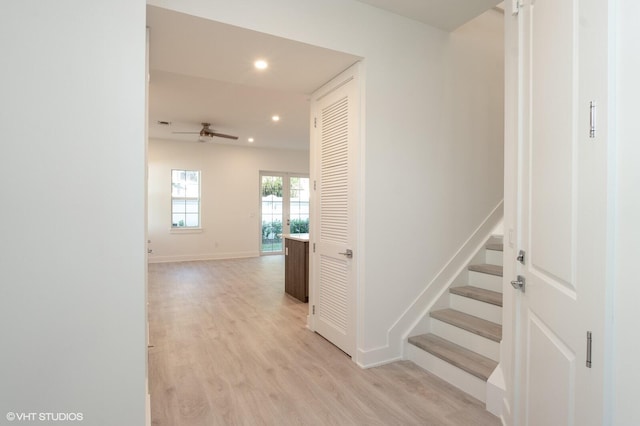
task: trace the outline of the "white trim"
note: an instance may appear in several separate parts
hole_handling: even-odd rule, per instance
[[[173,227],[169,229],[169,233],[172,234],[195,234],[204,232],[204,228],[196,227]]]
[[[161,263],[184,262],[206,260],[221,260],[230,259],[251,258],[260,256],[259,252],[255,251],[251,251],[249,252],[241,252],[219,253],[189,255],[161,256],[150,254],[148,259],[148,263]]]
[[[501,417],[503,413],[503,402],[505,401],[506,385],[502,366],[499,364],[493,372],[487,381],[486,394],[486,400],[485,402],[487,411],[498,417]]]

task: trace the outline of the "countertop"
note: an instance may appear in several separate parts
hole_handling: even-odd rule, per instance
[[[283,234],[283,237],[286,239],[290,239],[304,242],[308,242],[309,240],[309,234]]]

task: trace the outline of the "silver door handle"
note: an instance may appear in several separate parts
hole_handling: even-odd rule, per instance
[[[522,292],[526,292],[525,291],[526,280],[524,276],[518,275],[517,280],[511,281],[511,285],[516,289],[518,289],[522,291]]]
[[[347,249],[345,250],[347,251],[338,253],[339,254],[346,256],[348,258],[352,258],[353,256],[353,251],[351,249]]]

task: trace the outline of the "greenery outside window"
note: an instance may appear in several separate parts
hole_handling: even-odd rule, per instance
[[[186,228],[200,228],[200,171],[188,170],[172,170],[171,176],[172,180],[171,195],[172,196],[171,205],[172,229]]]

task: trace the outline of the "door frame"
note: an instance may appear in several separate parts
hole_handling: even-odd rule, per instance
[[[355,331],[354,342],[354,350],[351,355],[352,361],[361,364],[363,343],[364,311],[364,290],[366,257],[364,232],[365,218],[364,208],[366,196],[365,185],[365,169],[366,113],[365,102],[366,86],[365,82],[366,66],[366,59],[361,59],[318,89],[314,94],[316,99],[323,97],[344,84],[344,78],[349,72],[355,77],[357,84],[355,97],[357,104],[355,116],[357,117],[357,128],[355,140],[355,160],[354,185],[357,196],[355,200],[355,222],[354,226],[356,235],[353,250],[357,255],[357,261],[355,267],[355,281],[353,314]],[[310,137],[310,184],[311,188],[310,201],[310,249],[309,264],[309,309],[307,319],[307,328],[316,332],[314,308],[317,298],[318,285],[315,278],[318,259],[314,253],[313,243],[316,236],[314,224],[318,223],[316,207],[318,203],[315,185],[318,179],[317,154],[315,148],[318,142],[314,130],[314,118],[317,114],[312,103],[309,119]]]

